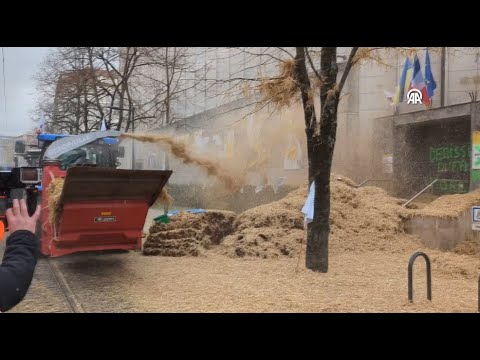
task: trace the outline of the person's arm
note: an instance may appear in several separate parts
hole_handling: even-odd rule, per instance
[[[25,296],[31,284],[39,253],[39,239],[34,235],[37,220],[40,213],[40,207],[38,207],[35,213],[31,218],[28,214],[27,204],[23,199],[19,201],[15,199],[12,208],[7,210],[7,218],[11,234],[7,240],[6,247],[2,263],[0,266],[0,311],[4,312],[9,310],[18,304]]]

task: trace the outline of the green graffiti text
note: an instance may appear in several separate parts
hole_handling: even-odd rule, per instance
[[[451,160],[470,159],[471,149],[469,144],[464,145],[451,145],[440,147],[430,147],[430,162],[436,163]]]

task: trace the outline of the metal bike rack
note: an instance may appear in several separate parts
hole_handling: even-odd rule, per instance
[[[427,276],[427,299],[431,301],[432,300],[431,281],[431,266],[429,257],[425,253],[421,252],[417,252],[412,255],[409,261],[408,268],[408,298],[410,302],[413,302],[413,266],[415,261],[417,257],[422,256],[425,260],[426,264]],[[479,289],[479,300],[480,298],[480,287]],[[480,302],[479,304],[479,310],[480,308]],[[480,285],[480,278],[479,283]]]

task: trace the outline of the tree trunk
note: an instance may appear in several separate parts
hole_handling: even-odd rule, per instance
[[[90,75],[94,94],[95,102],[96,105],[100,115],[100,120],[104,120],[104,116],[103,109],[100,103],[100,100],[97,86],[99,85],[99,80],[98,82],[96,70],[94,67],[94,62],[93,58],[94,54],[93,55],[94,48],[90,47],[87,48],[87,49],[89,65],[90,67]]]
[[[123,120],[124,116],[124,103],[125,87],[123,83],[122,83],[119,100],[119,115],[117,127],[117,131],[121,131],[122,127]]]
[[[312,270],[327,273],[328,269],[328,247],[330,228],[329,220],[330,214],[330,175],[336,136],[337,120],[337,113],[339,97],[336,87],[336,81],[338,69],[336,61],[336,47],[327,48],[323,47],[321,54],[321,70],[322,84],[320,94],[321,111],[320,118],[320,124],[307,128],[307,142],[309,162],[309,182],[315,181],[314,212],[314,220],[308,225],[306,259],[306,267]]]
[[[315,180],[314,213],[314,219],[308,226],[307,239],[306,262],[306,267],[312,270],[322,272],[328,272],[328,247],[330,228],[329,220],[330,214],[330,176],[334,147],[336,127],[336,105],[332,103],[331,107],[326,107],[323,111],[329,111],[328,115],[322,115],[321,118],[322,123],[330,123],[326,131],[322,135],[313,136],[307,140],[309,157],[309,179]],[[325,141],[325,137],[330,140]]]
[[[124,111],[124,106],[125,96],[127,84],[126,85],[127,79],[128,70],[130,63],[130,47],[127,47],[126,50],[125,64],[122,70],[122,81],[119,96],[119,118],[117,127],[117,131],[121,131],[122,125],[123,125]],[[128,127],[128,124],[125,126]]]
[[[74,134],[80,134],[81,132],[81,105],[80,94],[78,93],[77,92],[76,96],[75,113],[75,130]]]
[[[167,46],[165,49],[165,62],[166,82],[166,89],[165,108],[165,112],[166,118],[165,116],[166,121],[166,125],[170,125],[170,89],[171,81],[170,83],[169,64],[169,49]]]
[[[87,133],[89,132],[88,115],[88,107],[87,98],[86,89],[85,87],[83,98],[83,119],[84,129],[83,133]]]

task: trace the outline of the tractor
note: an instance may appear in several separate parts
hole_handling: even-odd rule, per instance
[[[124,148],[118,144],[121,132],[109,130],[76,135],[37,134],[37,144],[28,146],[20,140],[15,145],[15,165],[11,167],[0,167],[0,219],[8,231],[5,213],[12,204],[13,198],[26,199],[30,215],[34,212],[37,204],[41,204],[42,211],[37,228],[37,234],[41,241],[41,253],[45,256],[56,257],[79,252],[111,250],[140,250],[142,245],[142,232],[148,210],[155,202],[172,174],[171,170],[141,170],[119,169],[120,160],[124,155]],[[55,199],[61,207],[60,214],[52,224],[49,204],[50,196],[49,185],[57,178],[63,178],[63,185],[59,199]]]

